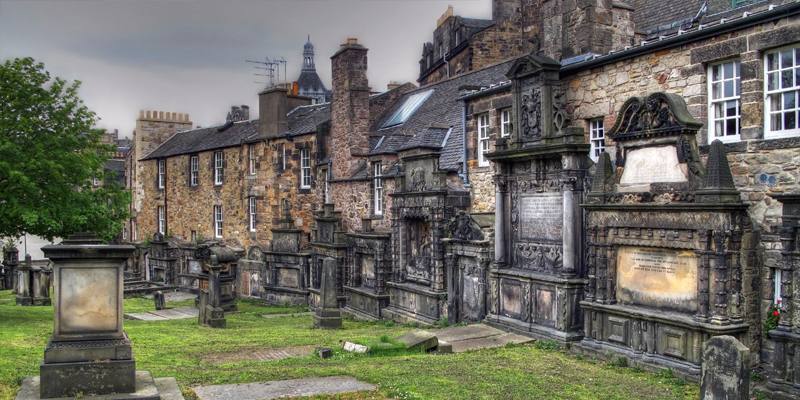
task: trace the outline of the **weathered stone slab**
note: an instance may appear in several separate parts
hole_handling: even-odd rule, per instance
[[[169,309],[140,313],[125,313],[124,318],[132,320],[157,321],[194,318],[198,317],[199,309],[192,307],[180,307],[182,308]]]
[[[437,331],[437,336],[440,341],[454,342],[471,339],[502,335],[506,332],[491,326],[483,324],[473,324],[473,325],[450,327]]]
[[[193,387],[194,392],[200,400],[264,400],[288,397],[295,397],[325,395],[331,395],[343,393],[376,390],[377,386],[356,380],[355,378],[342,376],[319,378],[309,378],[258,383],[219,385]]]
[[[343,346],[343,348],[345,351],[357,353],[367,353],[370,349],[366,346],[350,342],[345,342]]]
[[[693,312],[697,309],[697,280],[698,258],[693,251],[672,250],[658,248],[621,246],[618,251],[617,262],[617,299],[623,304],[637,304],[680,311]]]
[[[750,376],[750,371],[748,367],[750,358],[750,352],[748,348],[732,336],[715,336],[706,341],[704,345],[701,382],[701,400],[749,400]]]
[[[290,317],[294,317],[309,316],[314,315],[314,312],[307,312],[290,313],[278,314],[266,314],[262,315],[262,317],[268,319],[275,318]]]
[[[539,193],[520,196],[519,201],[519,234],[521,238],[532,239],[562,240],[563,212],[563,198],[561,192],[552,192],[550,193]]]
[[[470,339],[453,342],[451,344],[453,352],[457,353],[482,349],[502,347],[508,344],[516,344],[527,343],[533,341],[532,338],[512,333],[505,333],[500,335]]]
[[[682,168],[678,161],[676,149],[674,145],[661,146],[640,148],[632,150],[626,155],[625,166],[620,182],[621,186],[632,185],[643,185],[654,183],[686,182],[688,179],[686,173]]]
[[[224,353],[216,353],[205,356],[203,360],[215,363],[233,362],[246,360],[265,361],[281,360],[286,358],[299,357],[310,355],[314,350],[316,346],[289,346],[291,347],[273,348],[244,349],[239,351]]]
[[[420,330],[409,332],[397,338],[398,341],[406,346],[406,348],[411,349],[417,348],[426,351],[434,349],[438,346],[438,339],[437,335],[431,332]]]

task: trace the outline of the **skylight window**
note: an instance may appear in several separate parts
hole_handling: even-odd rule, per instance
[[[403,123],[429,98],[433,91],[433,89],[416,93],[408,97],[405,101],[383,125],[382,128],[392,127]]]

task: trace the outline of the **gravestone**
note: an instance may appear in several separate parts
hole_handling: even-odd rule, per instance
[[[17,267],[17,281],[16,304],[19,305],[28,306],[33,305],[33,272],[31,256],[30,255],[26,255],[24,263]]]
[[[716,336],[706,341],[703,351],[703,359],[701,385],[701,400],[749,400],[750,372],[749,366],[750,354],[749,349],[734,337],[730,336]]]
[[[199,315],[198,317],[201,324],[214,328],[226,328],[226,321],[224,311],[221,305],[222,301],[221,290],[221,279],[220,275],[222,267],[220,265],[216,254],[210,255],[211,263],[209,267],[208,286],[208,290],[202,290],[200,294]]]
[[[32,267],[32,282],[33,286],[32,293],[32,305],[43,306],[50,305],[51,302],[49,290],[50,286],[50,276],[52,271],[48,265],[41,266],[37,265]]]
[[[42,398],[68,397],[79,393],[90,394],[131,393],[136,391],[136,372],[130,341],[123,329],[123,265],[134,250],[134,246],[120,245],[105,245],[88,237],[72,237],[57,245],[46,246],[42,249],[46,257],[53,261],[55,290],[54,303],[54,315],[55,321],[53,333],[45,349],[44,360],[40,367],[41,379],[40,393]]]
[[[17,283],[16,268],[19,262],[18,261],[19,252],[15,247],[7,247],[3,249],[3,267],[5,271],[5,288],[12,290],[15,294],[16,292]]]
[[[318,328],[333,329],[337,329],[342,327],[342,322],[341,313],[338,307],[338,303],[336,289],[336,263],[334,259],[328,258],[323,260],[323,265],[321,285],[321,302],[315,311],[314,320],[314,326]]]
[[[163,292],[161,291],[156,291],[153,293],[154,305],[156,310],[161,310],[165,309],[165,297]]]

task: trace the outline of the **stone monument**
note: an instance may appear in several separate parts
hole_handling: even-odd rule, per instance
[[[169,392],[170,398],[182,399],[173,378],[163,378],[155,381],[147,371],[136,371],[130,341],[123,329],[123,266],[135,247],[127,245],[107,245],[86,235],[76,235],[58,245],[45,246],[42,250],[53,264],[54,288],[54,326],[53,333],[45,349],[43,362],[40,367],[40,377],[24,379],[17,400],[73,397],[80,394],[89,400],[96,395],[108,400],[119,399],[157,400],[161,398],[160,393]]]
[[[221,268],[216,254],[210,255],[211,263],[208,269],[208,288],[201,290],[200,294],[199,315],[199,322],[204,325],[214,328],[226,328],[226,320],[222,306],[221,291]]]
[[[156,310],[161,310],[165,309],[165,296],[163,292],[159,290],[158,290],[153,293],[154,305],[154,306]]]
[[[17,280],[16,303],[17,305],[28,306],[33,305],[33,292],[34,288],[33,279],[33,270],[31,256],[26,254],[24,263],[18,266],[16,270],[17,274]]]
[[[569,126],[567,111],[564,106],[565,90],[559,80],[560,63],[552,59],[532,54],[517,60],[507,73],[513,88],[514,131],[511,137],[498,139],[495,151],[486,156],[496,164],[495,246],[493,262],[488,275],[488,322],[531,335],[565,342],[581,340],[582,335],[580,302],[586,277],[582,236],[584,228],[580,205],[585,191],[590,146],[585,141],[582,128]]]
[[[372,225],[373,217],[362,218],[362,225],[360,231],[348,233],[349,242],[353,244],[348,248],[348,266],[344,284],[344,291],[347,297],[347,303],[343,311],[362,319],[375,320],[382,318],[382,310],[389,305],[390,300],[387,288],[387,282],[391,275],[392,267],[391,244],[391,235],[384,231],[374,231]]]
[[[342,328],[342,322],[341,313],[338,306],[336,283],[336,261],[331,258],[325,258],[323,263],[320,293],[321,297],[319,306],[315,309],[314,324],[315,328],[334,329]]]
[[[14,247],[4,247],[3,252],[3,268],[5,272],[5,284],[4,282],[5,289],[9,289],[16,293],[17,276],[16,275],[16,268],[19,262],[18,259],[19,254],[17,249]]]
[[[43,265],[32,265],[32,304],[39,306],[51,305],[50,290],[50,282],[51,270],[48,264]]]
[[[705,400],[749,400],[750,378],[750,352],[748,348],[732,336],[716,336],[706,341],[703,351],[703,360],[700,399]]]
[[[283,304],[307,305],[309,294],[310,253],[301,249],[302,245],[303,231],[295,226],[291,213],[291,206],[288,200],[284,200],[280,225],[272,229],[272,239],[269,247],[265,252],[258,248],[251,248],[246,261],[240,261],[265,271],[263,282],[263,296],[268,304],[285,305]]]
[[[744,293],[754,285],[753,240],[750,219],[735,187],[723,144],[718,141],[712,143],[706,164],[702,165],[696,138],[702,124],[690,115],[683,99],[675,94],[655,93],[644,98],[634,97],[625,102],[608,134],[616,146],[606,150],[615,154],[616,173],[608,153],[602,154],[586,200],[588,282],[582,306],[585,338],[575,348],[596,354],[612,354],[627,357],[631,363],[672,369],[676,374],[694,380],[700,378],[703,342],[712,336],[727,335],[746,341],[749,325],[758,323],[755,303],[746,301]]]

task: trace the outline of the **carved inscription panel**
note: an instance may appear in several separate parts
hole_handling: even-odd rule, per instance
[[[681,165],[678,160],[676,149],[674,145],[668,145],[666,146],[649,147],[630,150],[626,155],[625,166],[620,182],[621,185],[635,185],[655,183],[687,182],[687,175],[685,169],[685,165]]]
[[[677,250],[646,247],[635,247],[623,246],[618,249],[617,262],[617,288],[616,293],[618,301],[624,304],[635,304],[687,312],[693,312],[697,310],[697,275],[698,259],[693,251]]]
[[[525,195],[519,197],[519,235],[520,239],[540,239],[557,241],[561,241],[562,237],[563,215],[563,205],[562,194],[559,192],[552,193],[548,192]]]

